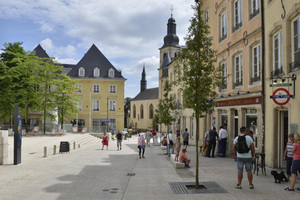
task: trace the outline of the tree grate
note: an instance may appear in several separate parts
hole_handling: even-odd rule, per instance
[[[176,194],[191,194],[210,193],[228,193],[225,189],[214,182],[199,182],[199,184],[201,187],[201,189],[187,189],[189,188],[186,186],[191,186],[195,185],[195,182],[171,182],[169,183],[173,193]]]

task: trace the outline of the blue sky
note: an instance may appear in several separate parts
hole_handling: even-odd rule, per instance
[[[23,42],[23,46],[25,50],[33,50],[39,43],[45,49],[49,56],[54,57],[61,63],[76,64],[88,50],[92,44],[95,44],[99,49],[118,70],[122,70],[122,74],[127,80],[125,83],[125,97],[135,97],[140,91],[140,83],[142,68],[145,63],[147,79],[147,88],[158,87],[159,49],[163,44],[163,39],[167,32],[167,22],[171,15],[171,4],[173,8],[173,15],[176,21],[177,27],[177,34],[180,39],[180,45],[184,45],[184,39],[193,13],[191,6],[195,0],[112,0],[108,1],[102,0],[12,0],[0,0],[0,50],[5,42]]]

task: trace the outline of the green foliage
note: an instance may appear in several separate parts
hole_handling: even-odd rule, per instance
[[[52,121],[56,119],[57,115],[68,118],[74,115],[74,113],[78,112],[75,102],[78,98],[72,95],[76,89],[74,86],[75,82],[70,79],[62,70],[62,66],[55,63],[54,58],[42,58],[35,56],[35,52],[29,52],[22,51],[20,45],[23,43],[5,44],[6,50],[1,54],[0,67],[0,89],[0,108],[1,118],[6,120],[11,118],[13,113],[14,105],[19,104],[19,111],[28,122],[30,114],[35,114],[35,118],[40,117],[44,117],[44,124],[46,124],[46,118]],[[57,114],[57,110],[64,112],[64,114]],[[28,127],[26,127],[26,131],[28,132]]]
[[[168,130],[166,131],[169,131],[169,126],[175,119],[171,114],[174,109],[175,109],[174,100],[174,96],[170,96],[169,94],[172,89],[172,86],[168,80],[165,80],[163,98],[159,100],[159,103],[157,109],[155,110],[155,114],[158,118],[158,123],[166,125]]]
[[[215,68],[214,64],[216,60],[214,55],[215,51],[211,48],[212,44],[212,39],[209,34],[210,34],[208,25],[204,23],[202,16],[201,3],[196,0],[196,5],[192,7],[194,11],[194,15],[190,21],[191,25],[188,29],[188,33],[185,38],[186,42],[186,47],[180,52],[177,61],[177,65],[173,68],[178,78],[176,84],[180,86],[179,89],[182,93],[183,99],[183,104],[184,108],[188,108],[193,110],[196,121],[196,136],[195,140],[196,146],[196,176],[195,187],[199,188],[199,159],[198,152],[199,130],[199,118],[205,116],[207,111],[211,110],[213,105],[206,102],[212,99],[217,95],[215,88],[220,85],[222,81],[222,77],[220,69]]]

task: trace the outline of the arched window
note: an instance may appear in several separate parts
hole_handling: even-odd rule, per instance
[[[115,72],[114,69],[110,68],[112,69],[109,69],[108,74],[109,77],[114,77],[115,76]]]
[[[80,77],[84,77],[85,75],[85,70],[82,66],[80,69],[79,67],[79,72],[78,73]]]
[[[99,68],[95,68],[94,71],[94,77],[99,77],[100,76],[100,72]]]
[[[133,118],[136,118],[136,107],[137,106],[133,105]]]
[[[143,105],[141,105],[140,108],[140,114],[142,120],[144,115]]]
[[[149,119],[153,119],[154,113],[153,105],[151,104],[149,107]]]

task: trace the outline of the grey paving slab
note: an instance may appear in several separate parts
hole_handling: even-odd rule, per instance
[[[40,142],[40,147],[48,144],[52,145],[59,141],[56,137],[28,137],[23,144],[24,157],[21,158],[25,161],[18,165],[4,165],[0,166],[0,200],[19,200],[23,199],[38,200],[78,200],[92,200],[96,199],[105,200],[119,199],[126,200],[144,199],[147,200],[208,199],[226,199],[230,200],[253,199],[299,199],[300,192],[287,192],[283,190],[289,183],[274,184],[273,176],[269,175],[271,169],[267,168],[267,176],[259,174],[259,176],[254,175],[255,190],[249,189],[245,173],[242,185],[244,189],[238,190],[234,188],[237,179],[236,162],[231,158],[211,158],[199,157],[200,163],[199,173],[201,182],[215,182],[226,190],[229,193],[197,194],[174,194],[170,186],[170,182],[195,182],[195,147],[189,146],[187,156],[192,158],[191,168],[187,169],[175,169],[169,159],[159,147],[153,146],[146,148],[145,159],[138,159],[137,138],[135,137],[129,140],[123,142],[123,147],[121,151],[117,151],[116,146],[116,141],[111,141],[109,145],[109,150],[101,150],[101,145],[99,140],[85,144],[83,148],[73,150],[67,154],[52,155],[45,158],[38,156],[43,154],[43,149],[31,146]],[[78,139],[80,135],[75,136],[71,134],[62,139],[74,140]],[[38,152],[33,156],[27,152]],[[133,176],[128,176],[128,174],[136,174]]]

